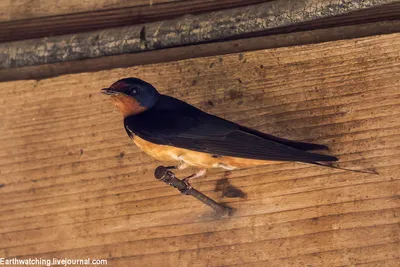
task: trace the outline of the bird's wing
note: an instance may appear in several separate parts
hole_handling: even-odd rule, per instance
[[[167,145],[222,156],[228,156],[264,160],[289,161],[313,162],[318,161],[335,161],[337,158],[330,156],[311,153],[278,142],[277,139],[270,140],[264,136],[257,135],[252,130],[238,125],[220,118],[203,112],[183,102],[184,104],[177,102],[175,108],[164,108],[156,107],[138,115],[129,117],[125,119],[125,126],[128,133],[132,133],[147,141],[162,145]]]

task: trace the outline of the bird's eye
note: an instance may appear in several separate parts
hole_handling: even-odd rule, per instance
[[[135,95],[139,93],[139,89],[135,87],[131,87],[130,90],[130,94]]]

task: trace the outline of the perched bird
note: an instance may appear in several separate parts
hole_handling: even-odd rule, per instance
[[[309,150],[325,150],[326,146],[310,143],[298,142],[280,138],[254,130],[206,113],[185,102],[169,96],[161,94],[150,84],[138,78],[125,78],[116,82],[109,87],[102,89],[102,93],[109,95],[113,103],[120,111],[124,118],[124,125],[127,133],[136,145],[147,154],[160,161],[174,161],[176,169],[183,169],[189,166],[197,167],[201,170],[188,178],[198,177],[204,175],[207,168],[220,168],[229,170],[267,164],[274,162],[294,161],[326,166],[325,163],[337,161],[337,157],[307,152]]]

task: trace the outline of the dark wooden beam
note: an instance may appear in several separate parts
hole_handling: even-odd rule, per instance
[[[151,5],[145,5],[94,11],[37,18],[26,19],[14,21],[0,22],[0,43],[21,40],[84,32],[116,27],[146,23],[155,21],[172,19],[187,14],[196,14],[254,4],[271,1],[270,0],[187,0],[182,1],[162,3]]]
[[[146,51],[233,39],[242,38],[246,36],[269,35],[299,30],[325,28],[337,25],[344,25],[381,20],[400,18],[400,1],[388,0],[376,0],[372,1],[358,0],[344,0],[339,2],[331,0],[322,1],[318,0],[278,0],[276,1],[238,8],[201,14],[192,16],[131,26],[46,38],[0,44],[0,69],[12,68],[87,59],[121,54],[142,52]],[[314,1],[316,5],[310,5]]]
[[[272,48],[293,46],[347,39],[357,38],[390,33],[400,32],[400,20],[338,27],[310,31],[298,32],[277,35],[258,37],[236,40],[171,48],[131,54],[126,54],[90,59],[26,67],[0,70],[0,81],[32,79],[42,79],[71,73],[90,72],[116,68],[120,68],[164,62],[181,60],[185,59],[228,54]]]

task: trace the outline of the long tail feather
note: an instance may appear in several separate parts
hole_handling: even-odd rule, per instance
[[[374,174],[379,175],[379,173],[374,169],[361,170],[357,170],[345,168],[338,166],[334,165],[331,163],[327,163],[313,162],[309,162],[312,164],[326,167],[343,170],[355,172],[359,173]]]

